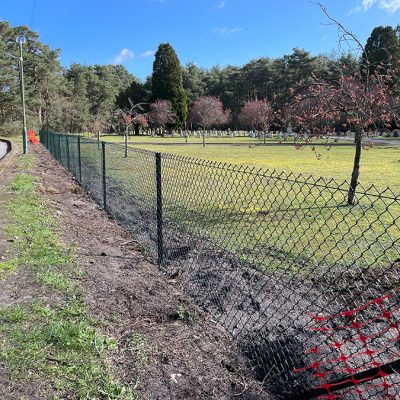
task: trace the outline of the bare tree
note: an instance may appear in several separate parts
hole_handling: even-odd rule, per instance
[[[345,42],[359,50],[363,56],[363,65],[359,72],[352,76],[341,76],[337,82],[328,83],[315,80],[312,84],[303,85],[300,81],[295,89],[292,101],[287,108],[288,119],[309,132],[311,138],[317,136],[342,121],[350,129],[355,131],[355,154],[348,196],[348,204],[353,205],[359,176],[361,155],[363,144],[363,138],[368,137],[368,132],[379,127],[390,125],[394,119],[398,119],[398,105],[392,89],[392,84],[398,72],[398,66],[386,67],[384,71],[378,68],[373,75],[369,75],[369,65],[368,56],[364,47],[356,36],[339,22],[329,15],[325,7],[321,3],[317,3],[332,25],[337,26],[341,35],[339,43]]]
[[[125,134],[127,135],[131,126],[133,126],[135,134],[139,134],[140,127],[148,127],[148,118],[146,113],[144,107],[147,103],[139,103],[135,104],[128,98],[131,108],[125,110],[119,109],[114,110],[114,117],[123,125],[125,130]]]

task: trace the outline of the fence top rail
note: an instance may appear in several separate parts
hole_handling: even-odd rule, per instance
[[[170,153],[161,153],[163,159],[197,166],[211,169],[215,169],[233,173],[240,173],[244,175],[259,176],[257,177],[285,182],[292,183],[337,191],[338,192],[347,193],[349,189],[350,184],[348,180],[339,181],[335,178],[317,177],[310,174],[297,173],[281,171],[274,169],[266,169],[242,165],[183,156]],[[357,197],[368,197],[378,199],[389,200],[400,203],[400,194],[389,187],[380,188],[373,184],[365,186],[360,182],[357,187]],[[130,146],[129,149],[130,152],[145,154],[154,156],[157,152]],[[81,144],[88,143],[97,144],[99,140],[81,136]],[[125,144],[105,141],[106,145],[121,149],[125,148]],[[46,132],[56,135],[69,135],[67,134],[48,131]]]

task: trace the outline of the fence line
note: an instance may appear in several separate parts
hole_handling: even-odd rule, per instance
[[[240,351],[248,357],[249,365],[260,380],[272,390],[287,398],[310,398],[316,393],[327,398],[363,398],[380,399],[399,388],[400,378],[397,369],[387,374],[388,366],[398,365],[400,303],[398,294],[400,271],[400,197],[390,189],[358,186],[355,205],[346,205],[349,183],[303,175],[287,174],[130,148],[127,154],[123,145],[96,141],[87,138],[40,131],[40,139],[54,157],[73,174],[81,185],[120,223],[128,228],[166,275],[174,279],[236,339]],[[335,315],[322,328],[317,324],[322,315]],[[370,373],[372,364],[390,377]],[[384,313],[374,301],[382,298],[385,305]],[[318,374],[305,367],[318,364]],[[358,322],[362,322],[362,328],[354,328]],[[335,329],[340,323],[347,329]],[[366,382],[360,376],[372,377]],[[345,384],[350,378],[352,385]]]

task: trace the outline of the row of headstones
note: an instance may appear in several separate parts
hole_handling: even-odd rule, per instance
[[[280,139],[289,136],[289,132],[264,132],[250,131],[218,130],[204,130],[198,131],[181,130],[179,131],[173,131],[168,134],[173,137],[177,137],[186,138],[191,137],[198,138],[202,138],[204,134],[205,138],[216,137],[222,138],[225,137],[239,137],[264,138],[264,136],[267,138],[278,138]],[[162,135],[167,133],[160,128],[153,129],[149,129],[146,133],[153,137]]]
[[[248,137],[255,139],[274,138],[280,139],[289,137],[289,132],[273,131],[264,132],[250,131],[183,131],[178,135],[181,137],[195,137],[199,138],[203,137],[203,132],[206,138],[213,137]],[[297,134],[293,132],[293,136],[297,137]]]
[[[168,132],[165,131],[161,128],[156,128],[154,129],[150,129],[146,132],[152,136],[158,136],[169,133],[168,134],[173,137],[195,137],[199,138],[203,137],[203,133],[207,137],[227,137],[244,136],[248,136],[248,132],[244,131],[240,131],[226,130],[225,131],[219,130],[192,130],[194,131],[188,130],[183,130]]]
[[[256,139],[273,138],[280,139],[284,139],[291,135],[296,138],[299,135],[295,132],[291,131],[271,131],[265,132],[252,130],[254,131],[234,130],[218,130],[214,129],[210,130],[183,130],[168,132],[160,128],[154,128],[141,132],[153,136],[162,136],[168,133],[169,136],[176,137],[187,138],[191,137],[196,138],[202,138],[204,134],[205,138],[216,137],[222,138],[227,137],[233,138],[234,137],[248,137]],[[346,136],[354,137],[355,133],[350,131],[345,133],[345,137]]]

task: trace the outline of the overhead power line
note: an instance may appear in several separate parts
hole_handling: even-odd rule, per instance
[[[33,29],[33,26],[35,18],[37,5],[37,0],[33,0],[33,3],[31,15],[29,23],[29,28]]]

